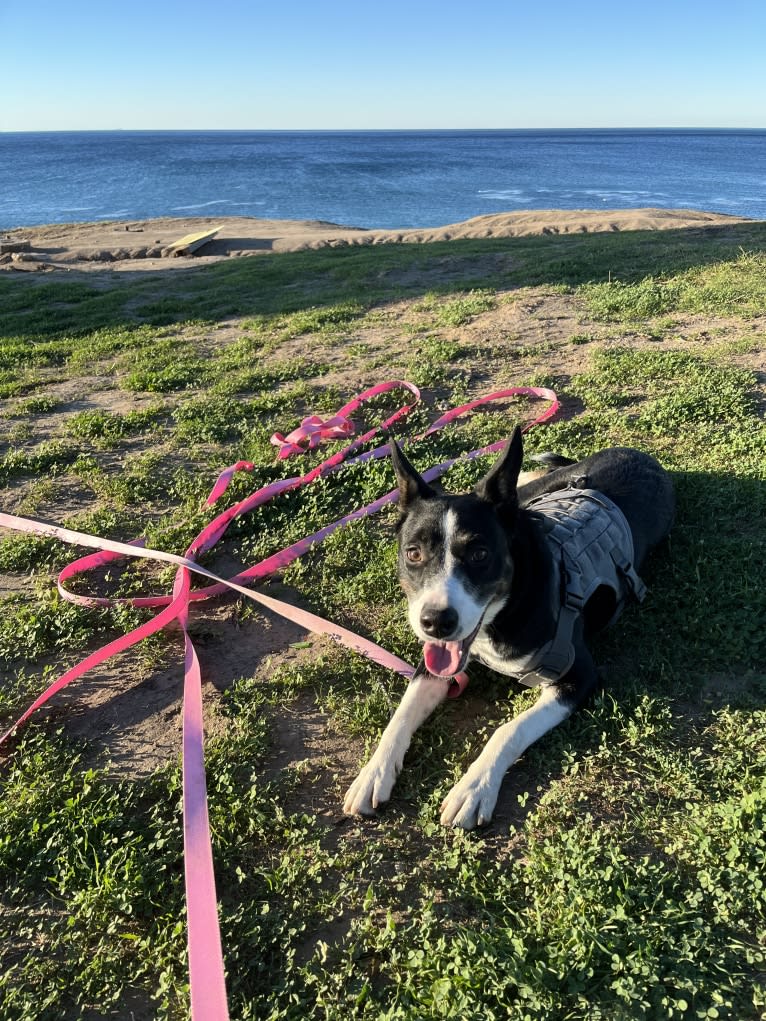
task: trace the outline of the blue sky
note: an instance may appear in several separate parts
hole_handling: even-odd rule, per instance
[[[209,0],[178,3],[173,0],[0,0],[0,48],[3,70],[0,130],[168,129],[201,128],[283,129],[605,127],[613,126],[766,127],[766,3],[762,0],[622,0],[465,0],[461,2],[333,0]]]

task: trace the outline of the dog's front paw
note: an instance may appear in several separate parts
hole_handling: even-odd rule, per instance
[[[378,762],[373,758],[362,770],[356,779],[349,788],[344,799],[343,810],[346,815],[372,815],[383,804],[389,800],[397,775],[397,771],[392,763]]]
[[[473,773],[470,769],[465,775],[452,789],[442,803],[440,821],[444,826],[461,827],[466,830],[485,825],[491,820],[499,792],[499,786],[492,781],[490,775],[484,771]]]

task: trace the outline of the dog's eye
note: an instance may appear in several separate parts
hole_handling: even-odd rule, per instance
[[[419,563],[423,560],[422,551],[418,547],[413,546],[406,548],[405,555],[407,560],[412,563]]]
[[[474,563],[481,563],[486,561],[488,557],[488,549],[481,547],[472,550],[469,555],[469,560]]]

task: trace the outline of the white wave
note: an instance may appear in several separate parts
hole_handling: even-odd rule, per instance
[[[479,190],[477,194],[483,199],[501,201],[508,201],[515,202],[528,201],[528,195],[521,189],[489,189],[485,190]]]
[[[604,203],[617,201],[638,202],[657,201],[668,197],[667,193],[641,190],[614,189],[610,190],[602,189],[584,189],[578,192],[573,192],[571,196],[581,195],[597,199]]]
[[[629,189],[582,189],[582,194],[601,195],[613,196],[624,195],[638,195],[646,196],[658,193],[649,190]]]
[[[215,205],[230,204],[235,204],[228,200],[220,199],[222,200],[213,200],[196,204],[182,205],[171,207],[173,211],[199,209]]]

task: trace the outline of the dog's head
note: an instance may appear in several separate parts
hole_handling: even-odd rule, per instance
[[[390,447],[399,488],[399,579],[408,598],[410,623],[417,636],[424,642],[424,660],[429,673],[444,677],[455,676],[465,665],[473,640],[501,609],[509,594],[513,573],[511,541],[518,511],[517,482],[522,460],[521,432],[518,427],[495,465],[468,495],[451,495],[437,492],[424,481],[393,440]]]

